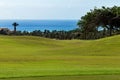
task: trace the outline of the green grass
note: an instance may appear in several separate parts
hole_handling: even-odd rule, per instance
[[[36,76],[35,80],[44,78],[43,77],[39,78],[40,76],[44,76],[46,78],[42,80],[47,80],[45,79],[52,80],[59,80],[63,80],[63,78],[66,80],[69,78],[66,76],[69,76],[70,80],[74,80],[72,79],[79,80],[76,78],[80,77],[81,79],[84,78],[84,80],[88,80],[89,77],[91,77],[91,80],[97,80],[96,76],[99,75],[103,75],[105,79],[107,78],[110,80],[114,80],[112,79],[107,76],[111,75],[115,77],[113,78],[120,79],[119,74],[120,76],[120,36],[116,36],[102,39],[98,40],[90,40],[86,41],[80,40],[55,40],[42,38],[38,37],[28,36],[0,36],[0,78],[2,79],[4,78],[14,80],[14,78],[18,80],[20,79],[16,77],[29,77],[24,79],[33,80]],[[49,77],[46,76],[51,76],[50,79],[47,78],[50,78]],[[53,76],[59,76],[57,77],[51,77]],[[93,75],[94,76],[89,76],[89,75]],[[99,77],[101,77],[101,76],[97,76]],[[95,79],[92,78],[96,77],[95,78]],[[61,76],[63,77],[58,77]]]
[[[4,79],[0,79],[1,80],[120,80],[120,75],[91,75],[93,76],[89,75],[85,75],[87,76],[54,76],[40,77],[34,77],[20,78],[12,78]]]

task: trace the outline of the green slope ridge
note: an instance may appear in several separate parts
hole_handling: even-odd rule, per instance
[[[90,40],[86,41],[80,40],[55,40],[37,37],[29,36],[0,36],[0,78],[19,77],[39,76],[45,76],[64,75],[81,75],[104,74],[120,74],[120,62],[119,64],[120,58],[120,35],[118,36],[116,36],[102,39],[98,40]]]

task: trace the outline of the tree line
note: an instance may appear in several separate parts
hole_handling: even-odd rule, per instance
[[[52,30],[54,31],[44,30],[45,31],[36,30],[31,32],[25,31],[18,31],[17,32],[16,27],[20,25],[19,24],[15,22],[15,23],[11,24],[14,26],[14,31],[9,33],[8,34],[8,30],[0,30],[0,34],[13,35],[27,35],[38,36],[47,38],[58,39],[64,40],[69,39],[69,40],[72,39],[97,39],[109,36],[120,34],[120,7],[116,6],[110,7],[106,7],[102,6],[104,7],[98,8],[94,7],[96,8],[90,10],[86,15],[82,16],[80,20],[79,20],[77,25],[80,27],[74,30],[66,31],[60,31]]]
[[[24,35],[31,36],[37,36],[42,37],[55,39],[66,40],[76,39],[80,39],[80,29],[79,28],[77,29],[72,30],[68,31],[60,30],[62,31],[52,30],[54,31],[46,30],[43,31],[39,30],[35,30],[30,32],[28,31],[17,31],[16,29],[18,28],[16,27],[20,25],[16,22],[15,22],[12,24],[14,28],[13,32],[12,30],[11,32],[8,28],[4,28],[0,29],[0,34],[4,35],[8,35],[13,36],[11,35],[22,36],[26,36]]]
[[[79,35],[80,29],[76,29],[74,30],[67,31],[61,30],[63,31],[52,30],[54,31],[46,30],[42,31],[40,30],[36,30],[31,32],[25,31],[16,31],[16,33],[10,34],[8,35],[15,35],[22,36],[20,35],[34,36],[38,36],[46,38],[56,39],[65,40],[78,39],[80,39],[80,33]]]

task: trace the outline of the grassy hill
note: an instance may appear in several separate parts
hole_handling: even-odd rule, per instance
[[[37,37],[29,36],[0,36],[0,78],[4,78],[21,77],[31,77],[50,76],[70,76],[89,75],[119,75],[120,73],[120,36],[116,36],[102,39],[98,40],[90,40],[86,41],[80,40],[55,40]]]

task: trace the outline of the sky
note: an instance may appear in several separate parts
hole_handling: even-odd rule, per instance
[[[50,20],[64,19],[62,20],[68,19],[66,20],[73,19],[79,19],[89,11],[91,10],[89,9],[94,9],[95,6],[98,7],[98,8],[102,6],[111,7],[115,5],[118,6],[120,6],[120,0],[0,0],[0,19],[35,19],[44,20],[42,19],[47,20],[45,19]]]

